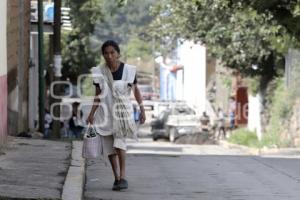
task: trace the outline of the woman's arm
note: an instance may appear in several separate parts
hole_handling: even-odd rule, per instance
[[[93,105],[91,109],[90,113],[87,119],[87,122],[91,124],[93,124],[94,120],[94,115],[99,105],[100,101],[99,95],[101,94],[101,90],[99,85],[94,86],[96,87],[95,96],[93,103]]]
[[[133,93],[138,104],[140,108],[141,113],[140,116],[140,123],[142,124],[144,123],[146,119],[145,110],[144,108],[142,99],[141,94],[137,86],[137,84],[133,84]]]

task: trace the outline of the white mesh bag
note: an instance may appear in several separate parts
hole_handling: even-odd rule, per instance
[[[95,128],[91,125],[89,125],[86,129],[83,138],[83,144],[82,157],[85,158],[98,158],[101,154],[101,148],[102,150],[101,143],[101,139],[99,135],[96,132]]]

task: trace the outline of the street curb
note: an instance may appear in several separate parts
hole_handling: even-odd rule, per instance
[[[264,155],[281,154],[292,154],[296,155],[296,154],[300,155],[300,148],[259,148],[253,148],[241,145],[230,143],[226,141],[219,141],[219,145],[220,145],[226,148],[236,148],[247,151],[250,155],[254,155],[259,156]]]
[[[82,200],[83,198],[83,192],[85,181],[85,160],[82,156],[82,148],[83,142],[81,141],[73,141],[72,144],[72,151],[70,167],[69,167],[66,179],[63,187],[62,198],[64,200]]]
[[[256,148],[253,148],[241,145],[230,143],[226,141],[221,141],[217,142],[220,143],[218,144],[226,148],[233,148],[240,149],[246,151],[251,155],[253,155],[257,156],[261,155],[261,150]]]

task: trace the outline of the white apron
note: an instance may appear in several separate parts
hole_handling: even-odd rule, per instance
[[[114,102],[111,89],[109,87],[106,80],[107,80],[101,68],[106,66],[98,66],[91,69],[94,84],[99,84],[101,90],[101,94],[99,96],[100,100],[100,104],[97,109],[94,118],[94,125],[96,130],[100,135],[107,136],[113,134],[113,122]],[[131,87],[127,84],[133,84],[136,74],[136,67],[128,64],[124,64],[124,67],[121,80],[114,80],[113,85],[114,89],[117,90],[127,97],[126,100],[129,107],[133,109],[130,99]]]

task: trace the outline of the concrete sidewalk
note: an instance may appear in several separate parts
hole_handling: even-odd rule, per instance
[[[70,142],[65,142],[45,140],[20,138],[15,138],[11,137],[8,146],[0,156],[0,199],[10,200],[11,199],[61,199],[63,187],[70,163],[72,143]]]

